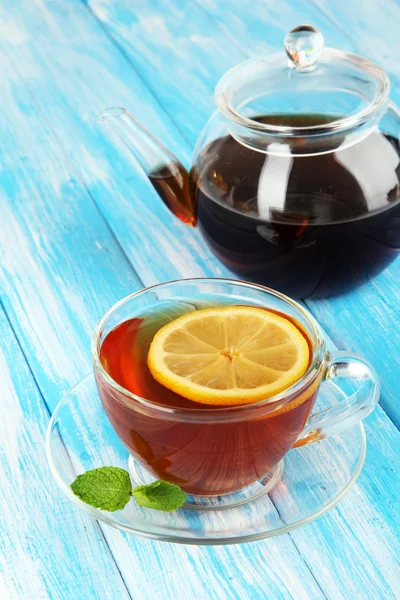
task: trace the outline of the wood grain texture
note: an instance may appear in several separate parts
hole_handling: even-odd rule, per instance
[[[112,600],[117,597],[126,600],[130,598],[107,545],[97,525],[63,495],[50,474],[44,451],[44,438],[49,419],[49,414],[4,312],[0,305],[0,328],[2,343],[0,347],[0,370],[2,415],[1,424],[0,462],[1,466],[0,509],[0,585],[1,597],[5,599],[32,600],[50,598],[59,600],[72,599],[81,600],[85,595],[85,590],[91,590],[91,598]],[[113,580],[113,588],[109,587],[107,581]]]
[[[150,126],[157,136],[184,162],[188,164],[189,146],[183,137],[178,135],[168,116],[127,60],[119,53],[81,2],[48,3],[51,10],[25,2],[26,23],[19,23],[19,10],[18,6],[9,7],[7,13],[26,38],[23,44],[3,43],[16,70],[39,102],[41,113],[57,137],[62,137],[63,148],[73,162],[79,176],[89,191],[116,236],[123,244],[124,251],[136,268],[146,272],[146,284],[169,278],[165,273],[165,264],[176,264],[178,275],[187,277],[201,275],[207,263],[209,274],[225,276],[228,272],[216,263],[210,251],[201,243],[196,232],[178,222],[161,203],[147,178],[120,149],[110,144],[105,128],[100,126],[97,121],[100,111],[110,105],[129,105],[133,96],[137,98],[135,116]],[[63,35],[55,39],[53,32],[61,30]]]
[[[353,489],[346,495],[337,508],[328,513],[324,519],[316,522],[307,527],[306,536],[301,536],[302,530],[293,531],[291,535],[302,555],[307,557],[308,563],[329,600],[353,598],[362,600],[369,598],[378,600],[382,598],[397,600],[400,581],[400,512],[397,498],[400,487],[399,457],[400,453],[400,433],[380,406],[364,421],[367,435],[367,458],[362,472]],[[334,344],[328,340],[328,349],[334,351]]]
[[[368,57],[386,70],[397,89],[396,92],[397,98],[400,87],[400,72],[399,68],[400,50],[398,45],[395,41],[397,37],[395,30],[400,21],[400,5],[398,0],[377,0],[367,3],[361,11],[356,3],[340,0],[336,0],[334,5],[326,0],[314,0],[314,6],[318,8],[323,15],[327,16],[337,31],[343,32],[350,41],[353,48],[364,56]]]
[[[49,75],[38,59],[36,64],[28,62],[29,70],[21,81],[17,68],[4,58],[4,78],[13,84],[4,88],[3,102],[9,118],[0,122],[1,138],[3,142],[1,158],[6,175],[1,202],[5,220],[1,222],[2,280],[5,304],[47,403],[53,408],[64,390],[89,370],[89,339],[96,320],[116,300],[141,286],[85,189],[73,176],[75,169],[60,149],[59,140],[64,139],[66,148],[69,142],[59,132],[70,130],[62,117],[71,113],[67,110],[58,114],[59,120],[48,125],[45,120],[45,110],[36,104],[43,86],[54,92],[54,74]],[[300,597],[324,597],[304,561],[288,536],[245,552],[242,548],[197,549],[145,543],[105,527],[105,535],[132,596],[136,598],[246,598],[263,594],[264,580],[268,578],[268,592],[271,598]],[[21,31],[17,50],[31,38],[37,39],[40,28],[50,24],[50,31],[62,31],[62,35],[52,53],[53,60],[57,63],[70,54],[76,32],[74,18],[79,11],[73,6],[68,12],[61,6],[62,23],[55,22],[41,4],[36,22],[26,4],[27,21],[33,29],[35,36],[15,21],[13,29]],[[81,6],[81,15],[85,15],[88,36],[99,30],[85,8]],[[72,130],[69,148],[78,148],[76,131]],[[90,157],[83,160],[84,169],[93,168]],[[100,63],[105,57],[112,44],[95,59]],[[73,193],[68,194],[66,184],[73,179]],[[282,562],[283,556],[291,563],[290,573]],[[173,265],[178,270],[181,264],[176,256]],[[59,100],[64,102],[69,93],[65,90]],[[188,251],[190,260],[197,253]],[[41,73],[47,76],[41,84]]]
[[[15,168],[14,179],[5,181],[6,194],[2,200],[10,219],[2,228],[4,302],[47,403],[53,408],[61,392],[89,369],[89,335],[98,316],[113,302],[142,284],[175,277],[223,272],[197,235],[171,218],[142,174],[118,149],[114,149],[95,122],[98,111],[108,105],[125,104],[185,162],[212,104],[212,87],[225,69],[245,56],[243,46],[261,43],[247,28],[248,12],[258,19],[248,3],[230,3],[230,13],[239,12],[236,22],[242,26],[242,37],[216,21],[195,3],[140,2],[140,6],[126,2],[90,2],[90,8],[103,24],[99,24],[80,2],[18,2],[3,8],[2,44],[9,68],[1,75],[12,84],[3,99],[10,116],[0,126],[6,175]],[[399,576],[397,557],[387,552],[386,539],[394,549],[398,519],[392,499],[398,482],[399,434],[380,410],[370,420],[368,461],[358,485],[333,512],[316,523],[282,538],[236,548],[187,548],[139,541],[107,528],[103,531],[133,598],[231,599],[343,598],[351,597],[395,598]],[[267,21],[265,38],[273,38],[274,26]],[[290,19],[292,3],[280,3]],[[73,181],[73,193],[67,195],[65,181]],[[338,548],[338,531],[342,532],[345,542]],[[111,31],[114,43],[101,28]],[[13,242],[16,235],[21,242],[17,248]],[[125,257],[134,265],[138,279]]]

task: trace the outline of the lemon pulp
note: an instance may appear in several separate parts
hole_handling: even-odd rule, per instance
[[[309,362],[309,347],[304,335],[292,321],[269,310],[247,306],[230,306],[199,310],[182,316],[162,327],[153,338],[148,355],[148,366],[153,377],[164,386],[183,397],[198,403],[227,406],[252,403],[269,398],[294,384],[306,372]]]

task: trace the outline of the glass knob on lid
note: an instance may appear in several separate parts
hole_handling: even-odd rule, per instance
[[[300,25],[289,31],[285,38],[284,43],[286,52],[290,60],[288,65],[299,70],[309,70],[315,67],[316,63],[322,52],[324,45],[324,40],[322,34],[311,25]]]

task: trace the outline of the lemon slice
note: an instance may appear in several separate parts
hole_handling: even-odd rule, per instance
[[[251,403],[268,398],[291,386],[306,372],[309,362],[309,347],[304,335],[291,321],[270,311],[255,307],[232,306],[195,311],[180,317],[161,328],[154,337],[148,353],[148,366],[154,378],[165,387],[188,399],[198,403],[216,405],[237,405]]]

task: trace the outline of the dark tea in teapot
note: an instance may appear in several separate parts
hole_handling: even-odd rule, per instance
[[[400,246],[399,163],[399,141],[375,129],[366,138],[350,146],[326,151],[321,143],[318,153],[311,155],[276,155],[251,149],[229,135],[215,139],[201,150],[191,170],[190,177],[173,163],[150,175],[150,180],[169,208],[184,222],[199,225],[205,239],[219,259],[231,270],[243,279],[259,283],[299,298],[335,295],[352,289],[375,275],[394,259]],[[255,119],[269,124],[303,127],[318,125],[337,120],[338,116],[314,115],[271,115]]]
[[[218,82],[214,94],[216,108],[198,137],[189,173],[173,154],[125,109],[114,107],[102,111],[100,121],[111,128],[138,162],[169,209],[185,223],[198,226],[203,237],[217,257],[240,278],[263,284],[297,298],[322,297],[348,292],[377,275],[397,256],[400,246],[400,142],[400,110],[389,100],[390,82],[384,70],[367,59],[335,48],[325,48],[322,33],[308,24],[295,27],[284,38],[284,51],[251,58],[228,70]]]

